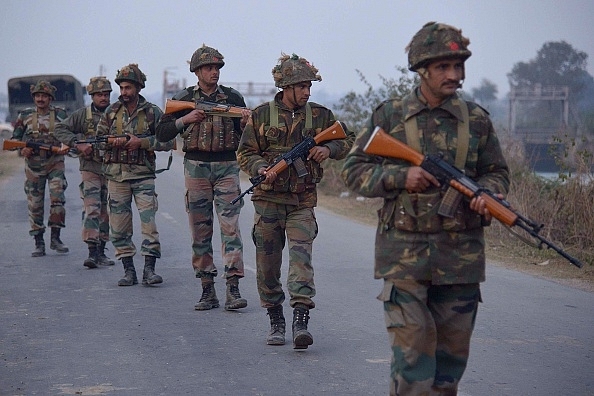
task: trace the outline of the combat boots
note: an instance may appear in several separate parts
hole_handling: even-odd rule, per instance
[[[154,273],[155,268],[156,258],[155,256],[145,256],[145,267],[144,265],[142,284],[145,285],[150,285],[159,284],[163,282],[162,277]]]
[[[195,304],[195,310],[208,310],[219,307],[219,301],[216,295],[214,284],[214,277],[210,276],[204,276],[201,278],[202,288],[203,290],[202,295],[198,303]]]
[[[57,227],[52,227],[51,230],[50,249],[55,250],[59,253],[65,253],[69,252],[69,248],[65,245],[63,243],[60,239],[60,235],[61,229]]]
[[[35,240],[35,248],[31,255],[33,257],[38,257],[45,256],[46,252],[45,251],[45,244],[43,236],[43,233],[39,233],[41,234],[37,234],[34,236]]]
[[[96,244],[92,243],[88,243],[88,245],[89,255],[87,259],[85,259],[83,265],[88,268],[90,269],[97,268],[99,260],[98,255],[98,248]]]
[[[285,319],[283,313],[283,309],[282,305],[278,305],[267,309],[267,314],[270,318],[270,323],[271,327],[268,335],[266,340],[268,345],[285,345],[285,334],[286,326]]]
[[[106,243],[105,241],[101,241],[97,247],[98,251],[98,264],[101,265],[106,266],[110,266],[115,265],[115,262],[107,257],[105,254],[105,247]]]
[[[138,284],[136,273],[133,261],[133,257],[123,257],[122,262],[125,272],[125,276],[118,281],[118,286],[130,286]]]
[[[241,308],[245,308],[247,305],[247,300],[241,297],[238,286],[239,284],[239,276],[233,276],[229,278],[228,277],[226,285],[227,286],[226,293],[226,301],[224,306],[225,310],[233,310]]]
[[[296,304],[294,308],[293,315],[293,322],[292,326],[293,338],[293,349],[307,349],[309,345],[313,345],[313,338],[311,334],[307,329],[309,318],[309,308],[303,304]]]

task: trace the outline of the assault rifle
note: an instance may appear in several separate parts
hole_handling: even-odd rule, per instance
[[[89,138],[78,140],[75,141],[75,144],[88,144],[97,145],[95,144],[105,143],[109,145],[113,145],[118,142],[124,143],[130,140],[130,134],[124,135],[101,135]],[[141,138],[149,137],[154,135],[148,134],[142,134],[140,135],[135,135],[136,137]],[[174,145],[173,150],[177,150],[177,140],[174,140]]]
[[[66,152],[69,155],[77,153],[75,149],[63,144],[57,145],[32,141],[3,140],[3,150],[12,150],[21,149],[27,147],[32,148],[36,154],[42,150],[50,152],[54,154],[58,154]]]
[[[485,201],[486,207],[492,215],[504,225],[510,227],[517,226],[539,241],[538,248],[542,249],[543,244],[550,248],[579,268],[584,264],[538,234],[545,224],[538,224],[522,215],[512,208],[509,202],[499,198],[492,192],[476,183],[457,168],[444,161],[441,155],[423,155],[404,143],[388,134],[380,127],[376,127],[363,150],[366,153],[391,158],[406,160],[414,165],[419,166],[435,177],[443,184],[449,185],[469,198],[480,197]]]
[[[174,113],[183,110],[195,110],[193,109],[203,110],[208,115],[217,115],[227,117],[242,117],[242,110],[249,110],[248,108],[229,105],[227,104],[215,103],[202,100],[191,101],[187,101],[167,99],[165,105],[164,114]]]
[[[92,145],[103,143],[107,144],[112,145],[118,142],[124,143],[130,140],[130,136],[126,134],[127,135],[100,135],[84,139],[76,140],[74,144],[94,144]],[[151,136],[145,134],[143,135],[135,135],[140,138]]]
[[[325,129],[313,137],[308,137],[296,145],[288,152],[278,157],[266,170],[275,172],[278,174],[286,169],[292,164],[295,168],[299,177],[307,176],[308,172],[303,161],[306,159],[308,154],[311,149],[322,142],[346,138],[346,134],[343,125],[340,121],[336,121],[333,125]],[[252,184],[245,192],[241,193],[238,197],[231,201],[231,204],[235,204],[244,196],[253,192],[253,189],[262,183],[267,177],[262,174],[249,179]]]

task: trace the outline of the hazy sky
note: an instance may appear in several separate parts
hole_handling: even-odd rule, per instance
[[[314,98],[339,97],[351,90],[362,92],[365,88],[354,69],[360,70],[375,87],[381,86],[379,76],[398,77],[395,66],[406,66],[407,58],[404,49],[414,34],[428,21],[444,22],[460,27],[471,42],[472,57],[467,61],[467,78],[463,88],[468,91],[486,78],[498,86],[500,97],[509,91],[506,75],[516,62],[532,60],[545,42],[565,40],[575,48],[589,54],[588,71],[594,76],[594,0],[485,0],[464,1],[340,0],[248,1],[156,0],[118,1],[55,0],[49,1],[21,0],[0,0],[2,26],[0,36],[0,92],[7,92],[6,83],[10,77],[48,73],[73,74],[85,84],[102,70],[112,82],[117,70],[128,63],[137,63],[147,76],[145,94],[161,92],[165,68],[177,79],[186,78],[189,86],[197,80],[189,71],[187,62],[194,51],[204,43],[217,49],[224,55],[226,63],[221,75],[221,82],[272,82],[271,70],[281,53],[295,53],[306,58],[319,68],[323,81],[313,85]]]

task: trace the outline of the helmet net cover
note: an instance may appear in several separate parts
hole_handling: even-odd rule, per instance
[[[201,47],[194,52],[190,61],[189,60],[190,68],[190,72],[194,72],[201,67],[205,65],[213,64],[218,65],[221,69],[225,64],[224,57],[217,49],[207,46],[204,43]]]
[[[139,69],[138,64],[130,64],[123,67],[119,70],[117,72],[115,80],[116,83],[119,84],[123,81],[129,81],[138,84],[141,88],[145,88],[146,75]]]
[[[95,93],[102,92],[111,92],[112,88],[109,80],[104,76],[100,76],[96,77],[92,77],[89,82],[86,88],[88,94],[91,95]]]
[[[48,95],[53,99],[51,100],[55,99],[55,93],[57,89],[57,88],[47,81],[43,80],[39,80],[36,84],[32,85],[30,85],[30,92],[33,97],[35,93],[43,93]]]
[[[322,81],[322,77],[318,73],[318,69],[311,64],[305,59],[295,54],[289,55],[282,53],[281,57],[278,60],[278,64],[272,69],[272,73],[275,83],[275,87],[282,88],[305,81]]]
[[[415,34],[405,50],[408,54],[409,70],[415,71],[432,61],[448,58],[460,58],[464,61],[470,57],[472,53],[467,47],[470,43],[469,39],[462,35],[462,30],[446,24],[434,22],[428,22]]]

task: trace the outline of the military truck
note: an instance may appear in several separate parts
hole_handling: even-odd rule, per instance
[[[57,88],[52,105],[64,108],[68,114],[84,106],[84,96],[86,92],[85,88],[80,81],[71,75],[63,74],[56,74],[52,75],[34,75],[12,78],[8,80],[8,114],[6,121],[14,125],[19,112],[25,108],[35,106],[33,99],[30,92],[30,86],[35,84],[40,80],[44,80],[49,82]]]

